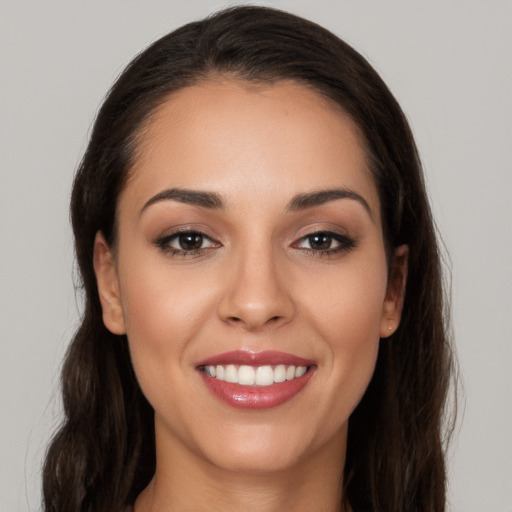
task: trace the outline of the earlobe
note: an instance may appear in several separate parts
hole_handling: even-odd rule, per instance
[[[396,330],[400,322],[404,301],[408,267],[408,257],[409,249],[407,245],[403,245],[396,248],[391,264],[390,273],[381,317],[380,334],[380,338],[386,338],[392,335]]]
[[[103,321],[108,330],[115,334],[121,335],[126,333],[117,269],[114,256],[102,233],[97,232],[94,245],[94,267],[98,288],[99,296],[103,314]]]

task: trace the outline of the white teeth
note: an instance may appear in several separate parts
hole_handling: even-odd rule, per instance
[[[284,382],[286,379],[286,369],[285,365],[279,365],[275,368],[274,373],[274,382],[278,383],[280,382]]]
[[[224,378],[227,382],[236,383],[238,382],[238,375],[237,368],[233,365],[227,365],[226,370],[225,368]]]
[[[212,365],[204,367],[204,372],[208,375],[222,381],[250,386],[267,386],[301,377],[306,373],[308,368],[305,366],[298,366],[281,364],[274,367],[267,365],[256,367],[245,365],[238,366],[230,364],[228,365],[220,365],[214,366]]]
[[[274,374],[273,370],[271,366],[262,366],[257,368],[255,378],[255,384],[259,386],[266,386],[270,385],[274,383]]]
[[[238,383],[242,385],[254,385],[255,381],[255,372],[253,367],[244,365],[239,367],[238,374]]]
[[[295,371],[295,376],[296,378],[300,377],[306,373],[307,368],[302,366],[298,367],[297,367]]]

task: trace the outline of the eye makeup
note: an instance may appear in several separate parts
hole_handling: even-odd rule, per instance
[[[348,251],[356,247],[356,241],[352,238],[344,234],[322,229],[305,235],[291,245],[293,247],[302,250],[316,257],[332,257]]]
[[[195,229],[183,228],[158,238],[154,242],[157,247],[165,253],[173,257],[196,257],[221,246],[221,244],[210,237],[203,232]]]
[[[196,229],[186,228],[182,228],[178,230],[157,238],[154,243],[158,248],[171,257],[197,257],[222,246],[221,243],[213,239],[202,231]],[[351,250],[356,247],[356,241],[347,235],[330,230],[318,229],[301,237],[289,246],[315,257],[332,257]]]

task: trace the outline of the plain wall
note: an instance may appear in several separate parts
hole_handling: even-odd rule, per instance
[[[265,3],[294,12],[326,26],[361,51],[383,76],[410,119],[423,159],[435,215],[453,264],[453,318],[460,365],[465,387],[465,403],[459,403],[460,422],[450,454],[450,510],[457,512],[512,512],[512,380],[509,368],[512,361],[512,227],[512,5],[511,1],[277,0]],[[114,78],[137,52],[171,29],[228,4],[203,0],[132,1],[124,0],[70,2],[66,0],[0,1],[0,504],[0,512],[39,511],[40,466],[48,439],[59,418],[58,372],[62,356],[77,323],[77,302],[72,282],[73,266],[72,243],[68,221],[68,201],[73,172],[82,156],[95,112]]]

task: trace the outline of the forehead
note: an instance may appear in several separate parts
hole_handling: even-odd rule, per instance
[[[166,188],[175,187],[192,188],[217,191],[226,196],[240,197],[248,190],[254,190],[254,199],[260,194],[269,197],[278,192],[289,197],[310,190],[342,186],[363,193],[370,204],[378,205],[378,198],[367,162],[363,136],[349,116],[330,100],[307,87],[290,81],[280,81],[273,84],[256,85],[241,81],[220,79],[206,81],[173,93],[153,114],[139,134],[138,147],[124,195],[135,189],[141,200]]]

